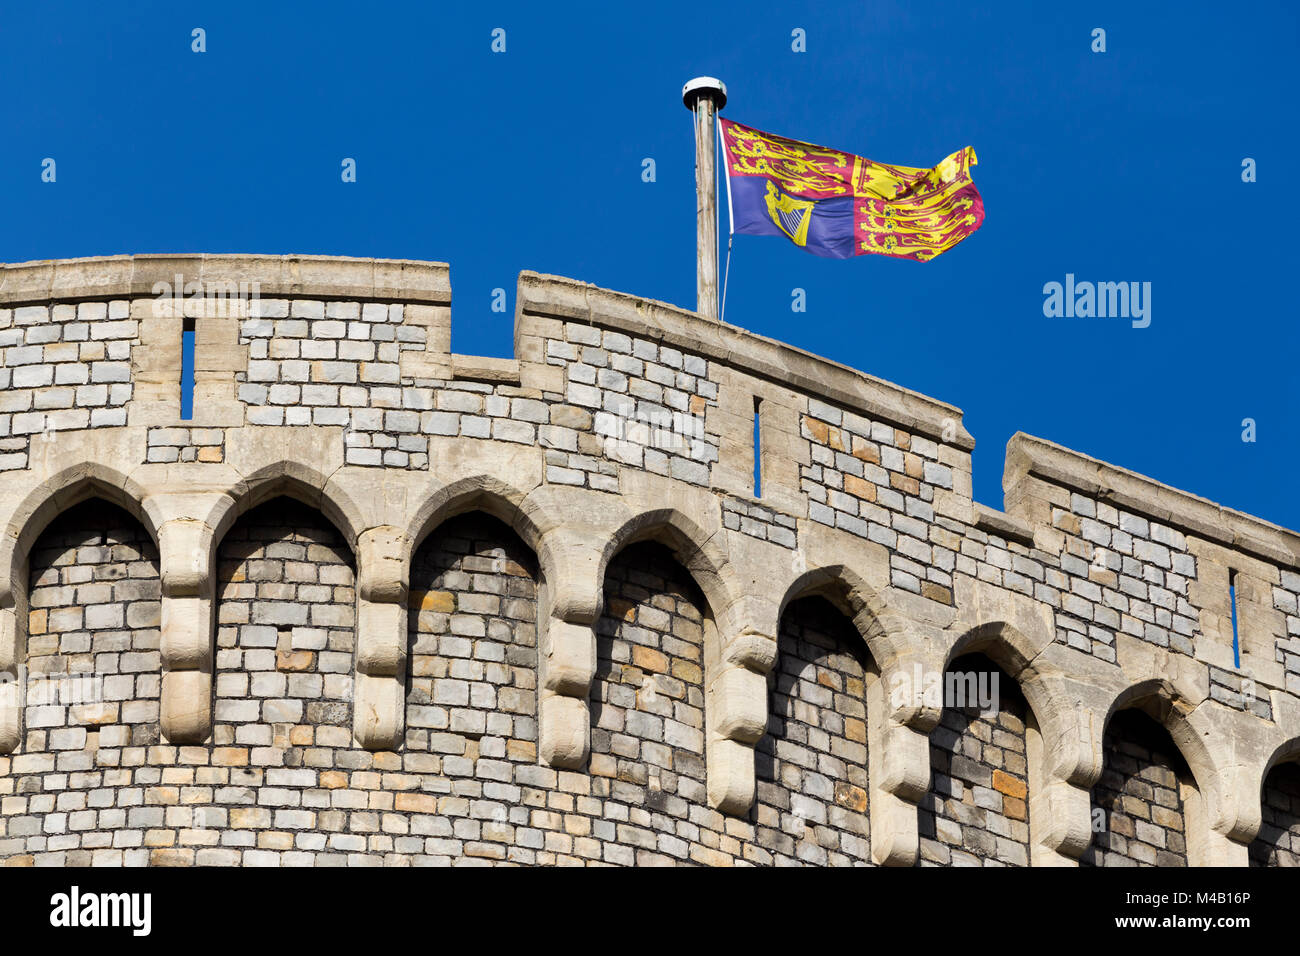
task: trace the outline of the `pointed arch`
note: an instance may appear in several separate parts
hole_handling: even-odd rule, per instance
[[[693,520],[675,508],[646,510],[629,518],[611,535],[603,547],[598,568],[598,580],[604,580],[610,561],[628,546],[646,541],[654,541],[667,547],[693,580],[702,593],[711,613],[716,619],[728,612],[738,591],[729,582],[731,566],[725,550]]]
[[[1207,798],[1208,806],[1217,809],[1219,792],[1217,784],[1220,768],[1204,738],[1188,720],[1200,702],[1164,676],[1142,680],[1134,683],[1118,693],[1107,712],[1104,726],[1109,726],[1111,720],[1118,712],[1129,709],[1138,709],[1146,714],[1167,731],[1192,774],[1198,788]]]
[[[460,479],[437,488],[421,500],[405,529],[409,552],[408,560],[437,527],[453,517],[472,511],[481,511],[506,524],[540,559],[543,549],[541,532],[552,524],[540,514],[539,507],[529,493],[494,476],[479,474]]]
[[[984,655],[1014,681],[1024,696],[1034,722],[1047,740],[1055,742],[1074,733],[1066,724],[1066,717],[1074,712],[1074,702],[1065,698],[1053,668],[1046,667],[1037,658],[1043,646],[1014,625],[1004,621],[993,621],[968,629],[950,647],[944,666],[946,671],[959,658],[973,654]]]
[[[161,516],[151,508],[144,488],[127,474],[98,462],[85,462],[59,471],[32,488],[12,512],[0,543],[0,607],[6,608],[14,606],[15,590],[24,586],[27,558],[31,546],[49,524],[61,513],[89,498],[102,498],[120,507],[139,520],[157,546]]]
[[[986,652],[969,647],[949,656],[940,675],[942,699],[940,718],[930,735],[931,783],[919,813],[921,865],[1031,865],[1030,797],[1038,784],[1032,740],[1037,724],[1020,682]]]
[[[709,673],[709,648],[716,639],[709,601],[689,568],[666,542],[653,535],[626,539],[603,571],[603,611],[594,628],[595,668],[587,698],[590,727],[590,769],[593,794],[686,821],[707,803],[706,697]],[[652,858],[657,863],[674,856],[675,851]]]
[[[1264,768],[1259,784],[1261,823],[1259,830],[1248,847],[1249,865],[1257,867],[1282,866],[1291,867],[1300,866],[1300,736],[1284,741],[1275,748]]]
[[[249,741],[274,739],[276,725],[289,725],[297,739],[311,744],[336,746],[351,741],[354,688],[352,669],[357,635],[357,557],[343,530],[317,504],[293,494],[281,483],[276,494],[244,509],[230,509],[225,516],[233,518],[217,538],[213,565],[216,657],[214,666],[213,737],[241,747]]]
[[[519,765],[536,763],[538,752],[537,700],[538,644],[538,575],[536,554],[508,524],[484,509],[474,508],[437,522],[412,554],[406,625],[407,658],[403,674],[405,743],[407,753],[446,753],[449,739],[460,738],[460,746],[494,750],[500,759]],[[465,683],[468,697],[458,702],[448,722],[447,701],[436,692],[449,672]]]
[[[824,566],[806,571],[794,580],[786,589],[777,609],[778,621],[792,602],[812,596],[825,598],[852,622],[877,665],[884,671],[911,648],[908,641],[908,630],[905,618],[891,607],[880,593],[873,588],[851,567],[842,564]]]
[[[1199,700],[1173,680],[1161,676],[1132,682],[1116,694],[1105,715],[1102,738],[1103,752],[1102,774],[1093,789],[1091,801],[1094,812],[1110,807],[1104,830],[1095,831],[1092,847],[1081,861],[1101,866],[1110,852],[1145,865],[1196,865],[1204,863],[1216,836],[1212,833],[1224,810],[1222,768],[1193,722]]]
[[[342,535],[351,550],[355,553],[358,536],[369,526],[358,503],[330,480],[329,476],[304,463],[284,460],[259,469],[247,476],[236,486],[228,489],[206,517],[205,523],[211,531],[211,543],[213,548],[241,515],[274,498],[284,496],[292,498],[320,511]]]
[[[784,605],[777,633],[776,661],[766,680],[766,731],[755,746],[756,794],[748,819],[755,825],[755,842],[781,864],[850,865],[871,863],[870,815],[869,692],[877,667],[851,616],[840,604],[812,589]]]
[[[1281,764],[1291,762],[1300,762],[1300,735],[1283,741],[1275,748],[1263,768],[1261,779],[1261,785],[1271,771]]]

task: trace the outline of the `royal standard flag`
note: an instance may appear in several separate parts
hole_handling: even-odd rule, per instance
[[[957,244],[979,228],[984,217],[982,200],[969,174],[977,161],[973,147],[958,150],[930,169],[887,165],[866,158],[770,134],[719,117],[727,175],[733,233],[755,235],[784,235],[806,251],[825,257],[841,258],[874,253],[926,262]]]

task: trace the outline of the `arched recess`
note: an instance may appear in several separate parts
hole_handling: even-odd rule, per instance
[[[842,590],[819,593],[805,589],[803,596],[786,602],[781,614],[776,662],[768,677],[769,700],[767,732],[756,746],[757,794],[751,818],[755,826],[755,843],[768,855],[763,862],[787,864],[799,861],[815,865],[868,865],[872,862],[870,843],[867,686],[880,678],[875,663],[849,614]]]
[[[410,568],[405,746],[408,752],[439,755],[443,775],[453,779],[481,777],[504,784],[514,783],[512,767],[537,763],[538,564],[535,554],[505,522],[483,511],[461,511],[431,530],[414,553]]]
[[[282,497],[295,500],[322,514],[342,536],[350,549],[355,548],[359,536],[370,524],[358,503],[330,481],[329,477],[307,465],[291,461],[281,461],[258,470],[246,476],[238,486],[228,489],[204,520],[210,530],[214,547],[242,515],[271,500]]]
[[[1271,757],[1261,787],[1262,824],[1258,834],[1248,849],[1249,865],[1257,867],[1300,867],[1300,738],[1286,742]]]
[[[783,616],[791,603],[817,595],[828,601],[842,614],[849,619],[879,668],[886,668],[912,650],[905,620],[855,571],[844,564],[814,568],[804,572],[789,585],[779,605],[779,613]]]
[[[1036,731],[1032,712],[1017,682],[984,653],[967,651],[953,658],[933,685],[922,690],[942,699],[941,719],[930,735],[932,778],[930,791],[919,807],[920,861],[922,865],[1001,865],[1026,866],[1030,864],[1029,788],[1031,783],[1028,735]]]
[[[15,598],[25,587],[27,557],[32,544],[55,517],[86,499],[95,498],[108,502],[127,512],[142,525],[156,545],[161,517],[152,506],[142,486],[128,476],[112,468],[92,461],[62,470],[43,481],[30,491],[12,511],[0,544],[0,607],[11,607]],[[7,595],[3,589],[6,584],[12,589]]]
[[[543,547],[542,530],[552,523],[545,516],[535,513],[535,505],[525,492],[499,479],[486,475],[477,475],[455,481],[421,497],[419,506],[407,524],[405,530],[412,556],[432,531],[451,519],[468,512],[481,512],[506,525],[530,549],[538,556]]]
[[[216,541],[216,678],[214,683],[213,742],[233,764],[293,765],[295,748],[348,748],[352,742],[351,724],[357,569],[346,531],[302,499],[285,495],[242,509],[235,520],[218,522],[223,531]],[[250,759],[255,748],[265,748],[256,762]]]
[[[638,833],[629,836],[630,845],[608,850],[611,862],[648,863],[685,860],[689,845],[679,838],[679,828],[690,823],[692,809],[706,806],[705,648],[716,644],[716,630],[708,598],[663,539],[641,539],[620,549],[605,566],[602,613],[596,624],[596,666],[588,697],[591,727],[589,768],[593,795],[602,801],[602,815],[609,820],[635,820]],[[655,831],[672,839],[656,840]]]
[[[141,487],[125,474],[95,462],[88,462],[57,472],[28,492],[11,512],[0,541],[0,753],[11,752],[19,746],[23,723],[22,683],[17,679],[28,654],[29,600],[29,556],[34,543],[57,516],[90,498],[106,502],[126,512],[146,534],[156,562],[159,516],[149,504]]]
[[[835,611],[850,628],[836,627],[838,640],[851,647],[862,677],[865,703],[865,778],[857,769],[852,774],[867,791],[868,839],[851,845],[856,853],[869,848],[871,863],[896,866],[914,864],[918,853],[917,802],[925,795],[929,781],[928,736],[909,723],[926,709],[907,694],[894,694],[902,678],[909,678],[921,659],[905,621],[851,567],[841,565],[817,568],[804,573],[787,589],[780,602],[783,623],[792,607],[816,597]],[[860,803],[860,796],[851,790],[844,793]],[[775,669],[781,671],[780,652]]]
[[[96,496],[79,496],[79,500],[50,521],[30,545],[27,604],[27,674],[24,713],[26,751],[52,753],[84,749],[111,766],[135,767],[147,762],[147,748],[159,742],[161,665],[159,652],[161,585],[158,548],[149,531],[136,517],[114,504]],[[63,786],[76,791],[82,775],[73,775]]]
[[[1023,698],[1023,709],[1018,702],[1010,722],[1023,719],[1026,799],[1029,817],[1029,866],[1074,866],[1093,838],[1087,785],[1096,777],[1095,758],[1088,746],[1092,718],[1066,674],[1046,650],[1053,645],[1050,632],[1036,634],[1006,620],[990,620],[967,629],[948,647],[943,686],[955,662],[966,655],[979,654],[998,671],[1013,697]],[[1010,792],[1002,794],[1004,800],[1017,800],[1018,785],[999,777]],[[992,806],[997,799],[986,793],[983,799]],[[1078,776],[1085,775],[1087,782],[1079,783]],[[1019,805],[1010,804],[1018,815]]]
[[[673,559],[687,573],[709,607],[714,621],[730,609],[739,590],[728,580],[731,571],[729,559],[724,549],[694,521],[675,508],[652,509],[636,515],[624,522],[608,539],[603,548],[598,570],[600,580],[607,580],[610,563],[627,548],[638,543],[653,541],[670,550]]]
[[[1154,679],[1132,686],[1119,695],[1108,714],[1102,740],[1103,762],[1101,775],[1092,790],[1093,842],[1079,860],[1085,866],[1123,865],[1185,867],[1196,851],[1195,842],[1207,839],[1209,797],[1197,783],[1213,772],[1203,748],[1184,749],[1196,736],[1188,732],[1184,716],[1190,709],[1169,681]]]

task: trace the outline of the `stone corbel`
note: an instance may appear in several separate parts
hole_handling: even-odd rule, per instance
[[[869,675],[866,692],[867,714],[870,841],[873,860],[879,865],[912,866],[919,856],[918,806],[930,789],[931,775],[929,732],[938,721],[940,709],[924,698],[924,674],[932,671],[942,673],[942,663],[908,656],[881,663],[881,676]]]
[[[1078,858],[1086,851],[1092,840],[1091,787],[1076,782],[1077,778],[1092,779],[1100,772],[1083,766],[1100,757],[1092,752],[1091,741],[1081,739],[1076,733],[1060,737],[1050,744],[1036,724],[1031,720],[1026,729],[1026,755],[1029,789],[1030,866],[1074,867],[1078,865]],[[1080,721],[1064,722],[1058,719],[1058,724],[1072,730]]]
[[[25,653],[25,621],[20,621],[18,612],[10,599],[8,606],[0,607],[0,754],[12,753],[18,746],[21,736],[21,714],[23,703],[21,674]]]
[[[747,627],[726,645],[708,680],[706,707],[707,729],[706,747],[707,791],[710,806],[722,813],[742,815],[749,811],[755,796],[755,746],[766,732],[768,711],[767,675],[776,660],[777,642],[774,636]]]
[[[555,768],[580,769],[585,766],[590,750],[590,713],[588,700],[597,665],[596,624],[603,607],[601,552],[576,535],[560,533],[550,540],[543,549],[547,564],[555,569],[542,593],[538,708],[539,720],[539,756],[542,762]]]
[[[163,522],[158,531],[161,572],[161,633],[160,646],[162,670],[160,729],[165,740],[174,745],[200,744],[209,738],[212,728],[213,620],[213,583],[210,561],[212,532],[204,522],[188,518],[180,518]]]
[[[919,852],[918,805],[928,791],[930,780],[929,734],[898,722],[891,716],[885,679],[869,681],[867,689],[867,708],[870,839],[873,861],[880,865],[911,866],[916,862]]]
[[[1244,842],[1234,838],[1231,827],[1222,816],[1216,817],[1205,795],[1194,785],[1184,784],[1181,788],[1184,801],[1186,846],[1189,867],[1249,867],[1248,839]]]
[[[1250,865],[1248,848],[1262,825],[1260,790],[1272,748],[1250,732],[1256,718],[1209,701],[1191,711],[1185,721],[1168,727],[1178,749],[1188,757],[1194,779],[1179,786],[1184,802],[1186,847],[1189,866],[1242,867]],[[1193,745],[1198,740],[1206,743],[1203,752]]]
[[[359,745],[368,750],[394,750],[401,744],[405,730],[405,683],[407,660],[407,602],[408,590],[407,539],[399,529],[383,526],[365,531],[358,538],[356,550],[358,569],[353,721],[354,735]]]
[[[542,679],[539,691],[540,756],[544,763],[557,768],[580,769],[585,765],[590,749],[590,716],[588,697],[596,669],[596,639],[594,622],[566,620],[550,616],[546,622],[545,651],[542,660]]]

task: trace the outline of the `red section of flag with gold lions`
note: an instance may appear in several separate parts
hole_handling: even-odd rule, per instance
[[[766,133],[719,117],[728,183],[728,197],[734,233],[758,235],[783,235],[810,253],[837,258],[873,253],[925,262],[956,245],[979,228],[984,218],[983,202],[969,174],[977,159],[971,146],[957,151],[930,169],[883,164],[855,155]]]

